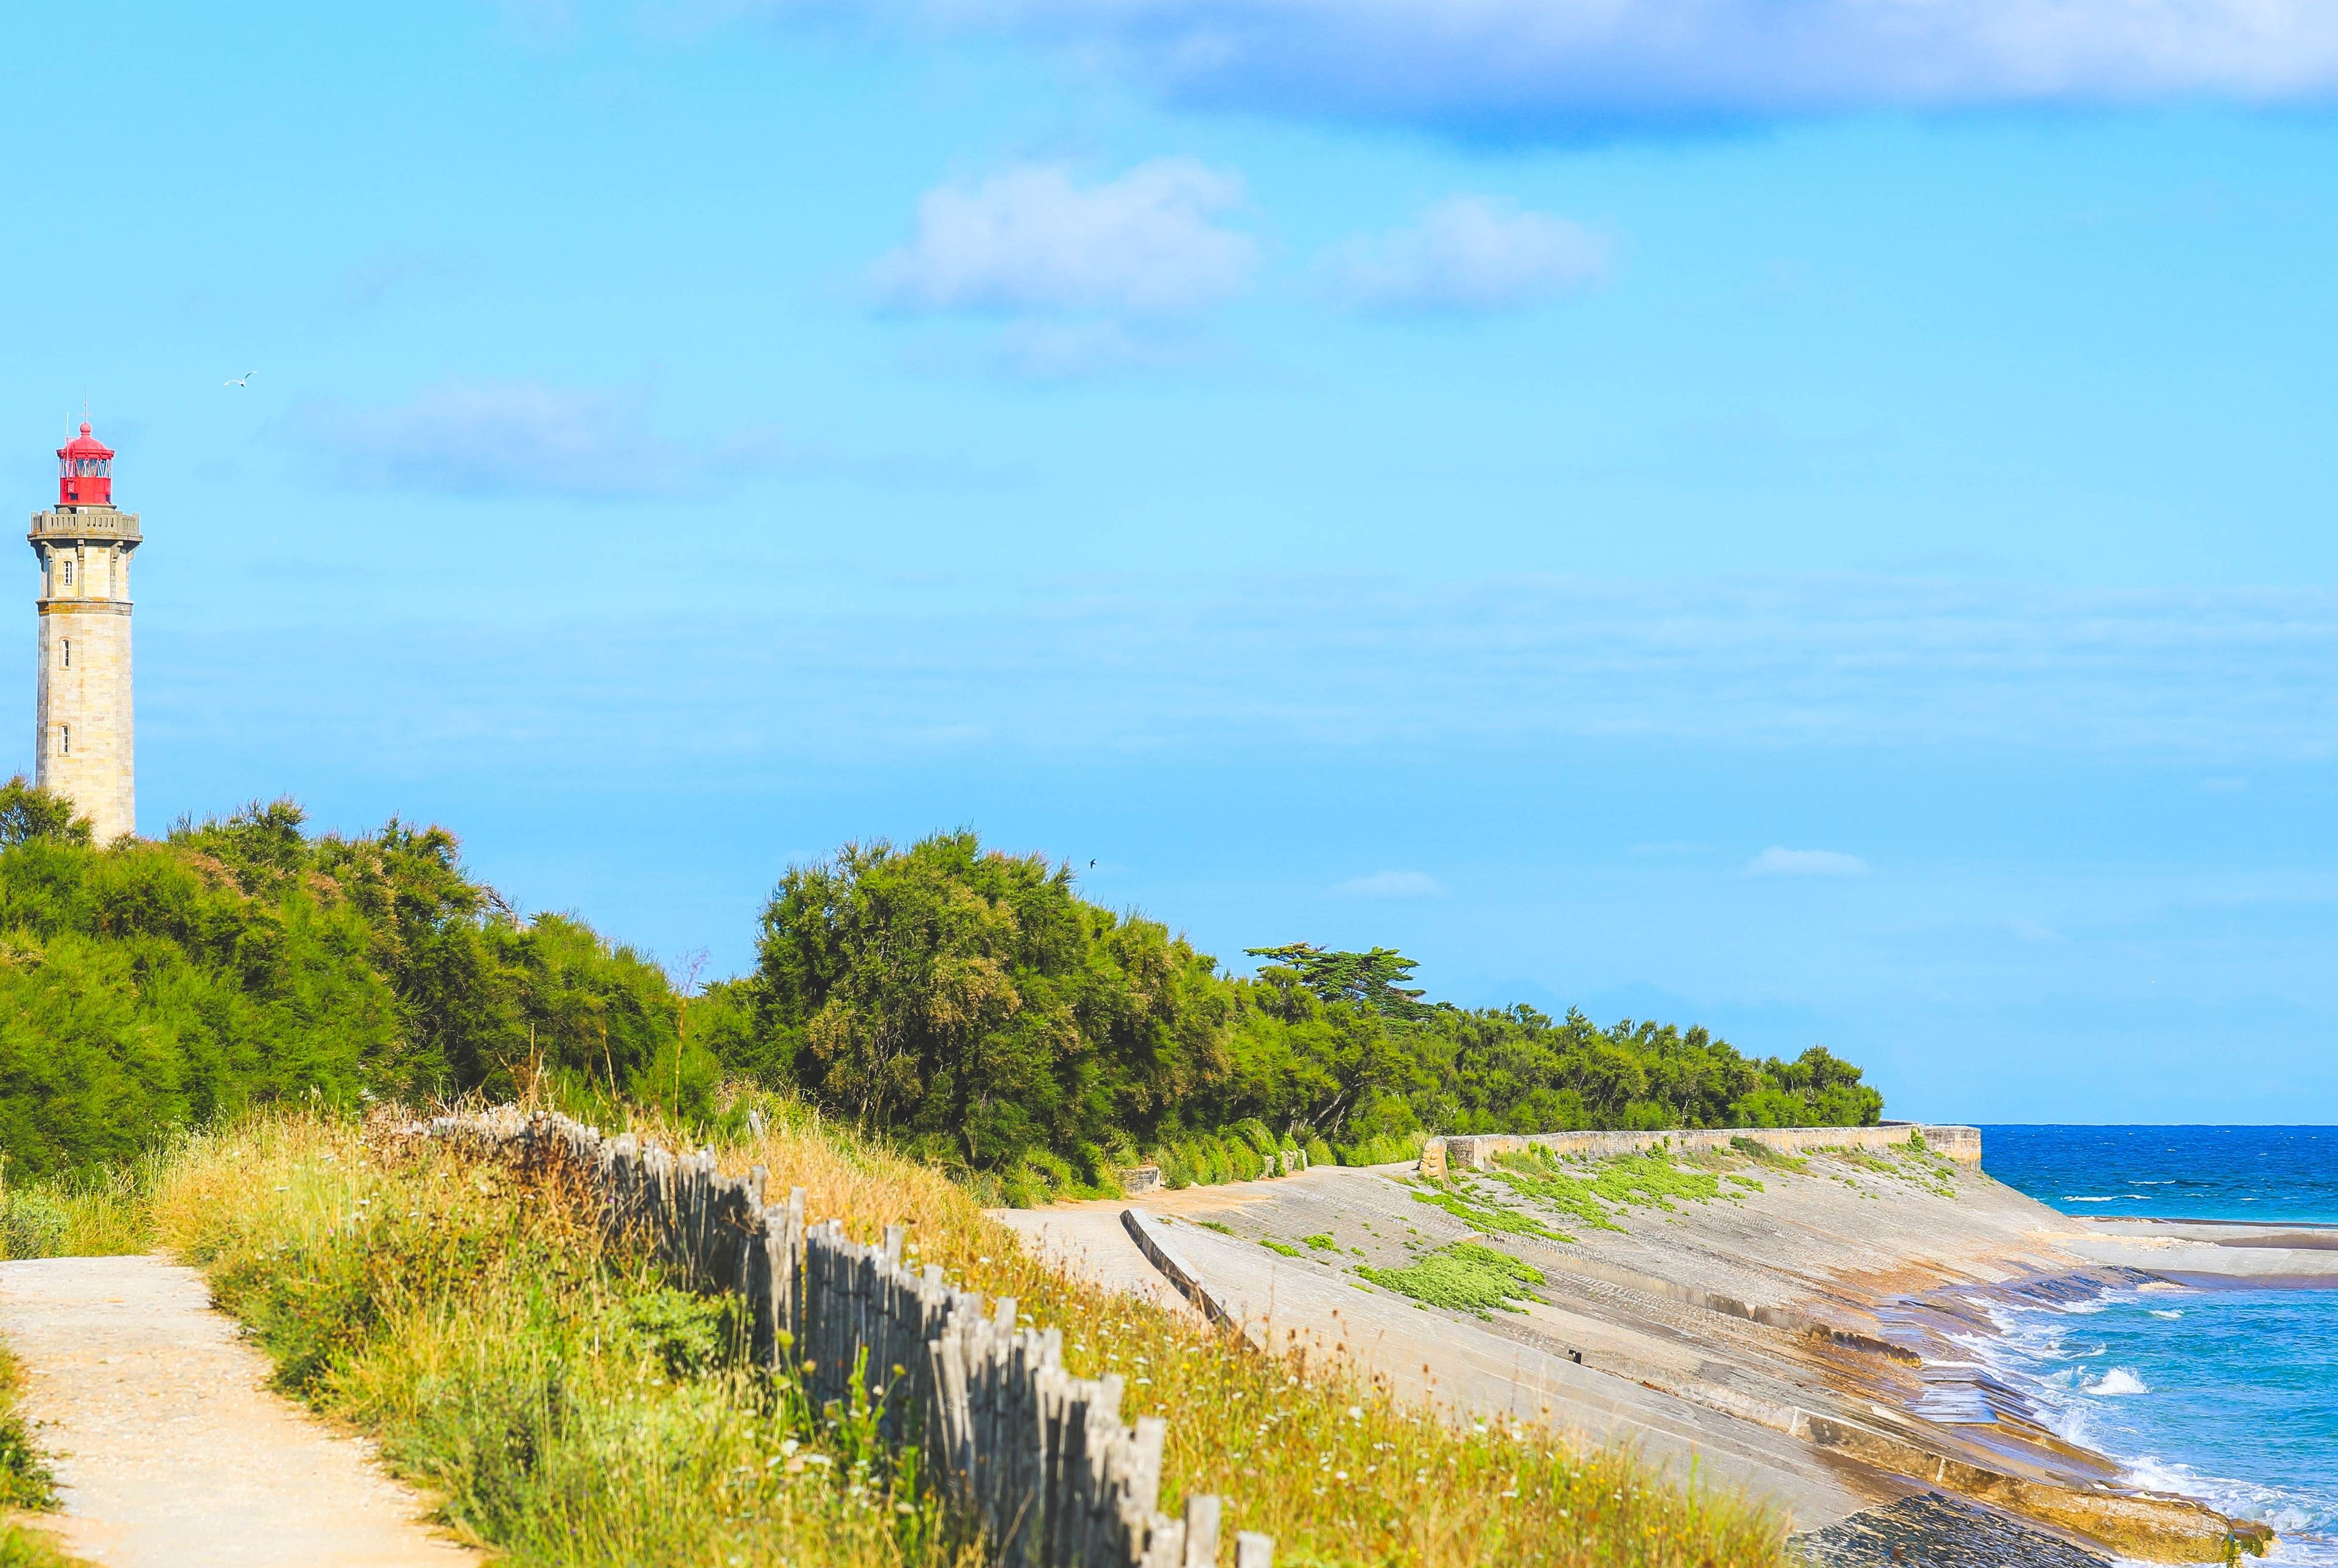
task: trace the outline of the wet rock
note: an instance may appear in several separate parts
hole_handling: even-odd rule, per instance
[[[1823,1530],[1794,1537],[1789,1544],[1811,1568],[2110,1568],[2112,1560],[1992,1509],[1936,1492],[1853,1514]]]

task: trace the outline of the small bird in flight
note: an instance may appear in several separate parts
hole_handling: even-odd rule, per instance
[[[238,378],[231,378],[222,383],[224,387],[244,387],[256,372],[247,372],[244,377]]]

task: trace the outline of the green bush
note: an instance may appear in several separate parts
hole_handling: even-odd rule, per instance
[[[10,1188],[0,1201],[0,1254],[9,1259],[43,1259],[64,1255],[69,1221],[65,1209],[50,1193]]]
[[[1233,978],[1160,923],[1103,909],[1077,897],[1069,867],[984,849],[973,833],[957,831],[908,847],[849,845],[830,861],[789,870],[765,909],[757,971],[719,991],[722,1009],[702,1036],[733,1071],[800,1092],[866,1130],[888,1133],[947,1163],[977,1171],[1012,1168],[1028,1148],[1214,1146],[1184,1162],[1194,1183],[1256,1177],[1284,1145],[1301,1146],[1315,1162],[1385,1163],[1411,1157],[1427,1130],[1544,1132],[1592,1127],[1714,1127],[1787,1121],[1849,1124],[1877,1121],[1882,1102],[1855,1069],[1815,1046],[1793,1062],[1748,1059],[1704,1030],[1625,1020],[1602,1029],[1577,1011],[1557,1021],[1528,1006],[1473,1011],[1424,1001],[1400,953],[1330,953],[1301,944],[1250,951],[1267,961],[1255,979]]]
[[[31,1177],[134,1162],[161,1131],[211,1120],[257,1102],[299,1099],[334,1107],[475,1092],[503,1098],[533,1088],[553,1098],[611,1107],[626,1095],[685,1115],[702,1113],[719,1066],[704,1047],[686,1041],[683,1004],[658,966],[565,916],[518,918],[494,890],[466,874],[451,834],[394,821],[367,837],[306,836],[301,811],[289,801],[253,806],[223,820],[180,823],[163,842],[126,840],[102,850],[53,827],[47,797],[16,780],[0,789],[0,1133],[13,1175]]]

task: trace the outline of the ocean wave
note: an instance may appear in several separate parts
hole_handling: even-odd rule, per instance
[[[2164,1431],[2157,1438],[2144,1436],[2152,1425],[2181,1420],[2186,1401],[2197,1394],[2154,1392],[2148,1380],[2150,1348],[2122,1349],[2114,1361],[2110,1344],[2072,1319],[2115,1308],[2163,1319],[2184,1316],[2171,1309],[2154,1309],[2142,1289],[2119,1289],[2084,1304],[1982,1302],[1996,1332],[1951,1336],[1964,1354],[1980,1361],[2029,1404],[2039,1422],[2068,1443],[2105,1455],[2119,1465],[2126,1483],[2141,1489],[2192,1496],[2231,1516],[2264,1521],[2277,1532],[2268,1564],[2338,1568],[2338,1492],[2316,1479],[2306,1485],[2235,1480],[2169,1455]],[[2238,1365],[2230,1369],[2238,1392],[2245,1392],[2250,1374]],[[2109,1338],[2132,1338],[2134,1330],[2113,1327]],[[2172,1398],[2171,1416],[2147,1416]]]

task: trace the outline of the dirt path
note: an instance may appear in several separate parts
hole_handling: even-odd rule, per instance
[[[362,1440],[336,1435],[262,1385],[268,1364],[209,1303],[206,1284],[195,1271],[153,1256],[0,1262],[0,1332],[23,1364],[28,1381],[22,1406],[38,1445],[54,1457],[64,1514],[44,1523],[71,1551],[108,1568],[454,1568],[484,1562],[479,1554],[432,1535],[414,1494],[385,1475]]]

